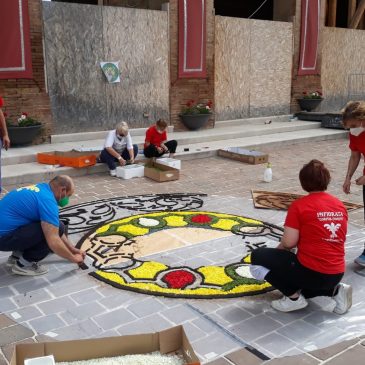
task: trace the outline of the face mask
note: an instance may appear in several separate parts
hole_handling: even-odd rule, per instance
[[[57,201],[59,207],[63,208],[64,207],[69,204],[69,196],[66,195],[66,196]]]
[[[359,136],[365,129],[365,128],[361,127],[356,127],[358,128],[350,128],[350,134],[354,135],[355,136]]]

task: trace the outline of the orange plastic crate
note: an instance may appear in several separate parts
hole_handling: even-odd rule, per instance
[[[37,162],[45,164],[54,164],[71,167],[78,168],[84,167],[91,166],[96,164],[96,153],[89,153],[73,151],[65,151],[67,152],[59,151],[44,153],[37,153]]]

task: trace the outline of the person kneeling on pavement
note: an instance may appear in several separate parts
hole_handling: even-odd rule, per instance
[[[271,306],[278,311],[287,312],[298,310],[306,307],[308,303],[306,299],[318,296],[328,296],[333,298],[336,304],[333,311],[338,314],[344,314],[349,310],[352,304],[352,290],[351,286],[340,282],[345,272],[345,253],[344,246],[346,238],[348,217],[347,211],[342,202],[335,197],[325,192],[330,181],[330,173],[323,163],[317,160],[312,160],[300,169],[299,178],[302,188],[309,194],[293,202],[289,208],[284,225],[284,232],[280,244],[275,248],[260,248],[251,252],[251,273],[257,280],[265,280],[285,295],[282,299],[272,301]],[[295,247],[297,252],[292,252]]]
[[[59,208],[68,204],[69,198],[74,192],[74,184],[71,178],[65,175],[55,176],[49,183],[42,183],[13,190],[4,196],[0,201],[0,215],[1,219],[0,232],[0,251],[13,251],[6,264],[14,274],[29,276],[43,275],[48,272],[48,268],[38,263],[52,252],[76,264],[82,264],[86,254],[73,246],[64,232],[65,227],[59,218]]]
[[[167,141],[167,122],[162,119],[158,119],[156,123],[147,129],[145,139],[144,149],[144,153],[145,157],[150,158],[155,158],[160,157],[169,151],[169,157],[172,158],[176,152],[177,144],[177,140],[171,140]]]
[[[117,125],[116,129],[108,132],[104,145],[104,148],[101,153],[99,158],[101,163],[102,162],[107,164],[110,171],[110,175],[114,177],[116,176],[116,167],[119,162],[120,167],[129,164],[133,164],[134,160],[138,153],[138,147],[136,144],[132,145],[132,140],[128,129],[128,125],[126,122],[122,122]]]

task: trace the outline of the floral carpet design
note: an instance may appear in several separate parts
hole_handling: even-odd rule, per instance
[[[170,297],[199,298],[211,298],[234,297],[259,294],[272,289],[269,283],[254,279],[250,272],[250,252],[257,247],[264,247],[276,244],[282,234],[282,229],[274,225],[257,220],[241,216],[207,211],[169,211],[139,214],[126,217],[103,224],[92,230],[79,241],[78,247],[84,249],[96,270],[90,274],[95,278],[118,288],[137,292]],[[174,266],[164,262],[162,253],[188,246],[203,244],[215,239],[225,239],[229,241],[233,237],[242,239],[242,256],[224,265],[210,265],[195,267],[184,265]],[[149,259],[148,255],[159,256],[159,259]]]

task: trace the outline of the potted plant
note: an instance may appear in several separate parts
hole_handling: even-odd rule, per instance
[[[197,103],[193,100],[189,100],[186,104],[182,111],[179,115],[182,121],[186,128],[190,130],[196,130],[201,128],[206,125],[209,119],[212,114],[212,101],[205,102],[207,103],[201,102]]]
[[[9,137],[12,145],[24,145],[31,144],[33,140],[40,132],[42,124],[37,120],[29,116],[26,112],[22,112],[19,118],[14,121],[6,116],[6,112],[5,115],[6,121]]]
[[[310,92],[304,91],[303,93],[303,97],[298,99],[299,104],[302,110],[307,111],[311,111],[315,109],[321,102],[323,100],[322,93],[319,91]]]

